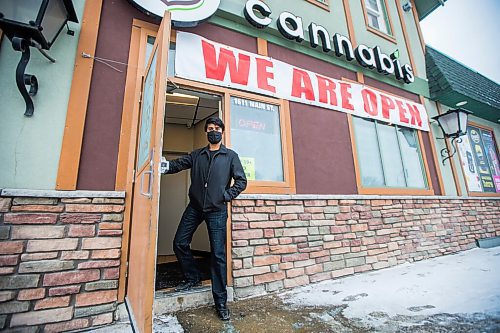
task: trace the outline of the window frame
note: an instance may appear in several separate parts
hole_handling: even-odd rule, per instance
[[[362,185],[361,168],[359,160],[353,120],[353,115],[349,114],[347,116],[354,166],[358,194],[367,195],[414,195],[431,196],[435,194],[427,159],[427,155],[422,135],[422,131],[415,129],[417,135],[421,157],[421,161],[424,174],[423,173],[424,180],[428,187],[424,189],[412,188],[390,187],[367,187]],[[400,98],[404,98],[404,97],[384,91],[384,93]],[[357,82],[343,78],[343,81],[356,83],[358,84],[363,82]],[[364,85],[370,88],[382,92],[382,90],[372,86]]]
[[[469,188],[463,169],[461,153],[457,153],[460,165],[460,170],[462,174],[462,178],[466,188],[469,197],[500,197],[500,193],[484,192],[480,192],[470,191]],[[496,138],[494,129],[490,127],[476,123],[472,121],[468,121],[467,126],[471,126],[486,130],[487,131],[491,132],[497,149],[497,153],[498,153],[500,153],[498,150],[499,148],[498,142]],[[498,154],[497,155],[499,158]]]
[[[319,0],[305,0],[308,2],[314,5],[327,11],[330,11],[330,0],[323,0],[326,2],[324,3]]]
[[[388,6],[388,0],[377,0],[380,5],[381,14],[388,31],[384,33],[384,31],[371,26],[368,15],[369,10],[373,12],[373,10],[369,9],[365,2],[368,0],[360,0],[362,5],[363,13],[365,21],[366,30],[395,44],[398,43],[397,42],[394,36],[394,29],[391,17],[389,13]]]
[[[243,193],[256,194],[293,194],[296,192],[295,181],[295,171],[293,155],[293,151],[289,105],[289,101],[282,99],[278,99],[230,89],[228,89],[224,96],[224,108],[227,112],[224,112],[224,122],[228,125],[225,134],[225,142],[226,146],[231,147],[231,122],[230,97],[236,97],[275,105],[279,107],[280,128],[283,174],[284,182],[272,181],[248,180],[247,188]]]

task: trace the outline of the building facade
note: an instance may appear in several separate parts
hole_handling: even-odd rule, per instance
[[[187,201],[188,173],[160,178],[157,166],[162,155],[172,159],[206,144],[202,126],[207,116],[218,115],[226,122],[224,143],[239,154],[250,182],[246,191],[231,203],[227,228],[228,283],[237,299],[475,248],[476,241],[500,236],[500,173],[498,147],[500,108],[498,85],[424,44],[418,21],[439,7],[440,1],[362,0],[216,1],[211,18],[180,17],[174,7],[168,15],[155,7],[160,1],[129,1],[87,0],[74,3],[80,23],[71,25],[74,35],[61,34],[49,52],[57,61],[53,65],[34,50],[27,71],[38,76],[39,86],[33,118],[23,117],[24,101],[15,87],[15,69],[20,58],[5,35],[0,46],[0,237],[0,329],[50,332],[79,329],[111,323],[118,304],[125,302],[139,332],[151,331],[151,315],[158,287],[159,259],[172,257],[172,236]],[[442,131],[431,118],[456,107],[458,102],[471,112],[467,133],[460,144],[441,139]],[[193,248],[201,253],[209,251],[207,235],[202,229],[193,239]],[[459,152],[444,162],[439,152],[456,144]]]

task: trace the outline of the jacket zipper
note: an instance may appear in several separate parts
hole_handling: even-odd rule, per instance
[[[211,169],[213,161],[215,158],[219,153],[218,151],[217,153],[215,153],[213,157],[210,157],[210,153],[208,153],[209,159],[209,165],[206,182],[205,181],[204,188],[205,186],[203,205],[203,209],[205,209],[206,199],[208,188],[208,184],[210,177]]]

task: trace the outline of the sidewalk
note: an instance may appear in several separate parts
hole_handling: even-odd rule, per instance
[[[173,315],[166,314],[155,318],[155,332],[221,333],[240,333],[333,332],[500,332],[500,247],[488,249],[475,249],[457,254],[338,279],[298,288],[288,292],[238,301],[229,305],[232,312],[232,321],[224,323],[218,319],[212,306],[177,313]],[[111,326],[94,332],[127,332],[126,328]]]

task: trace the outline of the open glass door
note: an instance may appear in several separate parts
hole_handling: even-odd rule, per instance
[[[133,324],[136,332],[147,333],[152,331],[152,325],[157,234],[158,223],[160,180],[159,167],[162,151],[164,117],[167,70],[171,23],[170,13],[166,12],[160,26],[156,40],[151,53],[143,80],[142,95],[142,102],[140,108],[138,142],[136,161],[135,188],[132,201],[133,209],[131,224],[130,245],[126,300]]]

